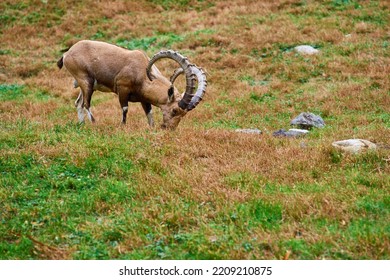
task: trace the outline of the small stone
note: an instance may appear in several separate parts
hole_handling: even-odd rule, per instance
[[[297,52],[304,55],[311,55],[319,53],[319,50],[316,49],[311,46],[307,45],[300,45],[302,46],[297,46],[293,49]]]
[[[243,133],[252,134],[262,134],[262,131],[258,129],[236,129],[235,132]]]
[[[210,236],[209,239],[210,242],[214,243],[218,240],[217,236]]]
[[[287,132],[285,129],[281,129],[276,131],[273,133],[273,136],[278,137],[300,137],[305,135],[310,132],[308,130],[298,129],[289,129]]]
[[[288,133],[293,134],[296,136],[301,136],[305,135],[309,133],[309,130],[303,129],[290,129],[289,128]]]
[[[325,126],[325,124],[323,120],[320,116],[315,115],[312,113],[304,112],[292,120],[290,124],[293,125],[295,125],[303,129],[310,129],[313,127],[321,128]]]
[[[350,139],[346,140],[336,141],[332,143],[332,146],[347,152],[354,153],[358,153],[367,150],[373,150],[377,149],[377,145],[367,140],[361,139]]]
[[[273,133],[272,135],[276,137],[284,137],[288,136],[286,134],[287,131],[284,129],[280,129],[274,132]]]

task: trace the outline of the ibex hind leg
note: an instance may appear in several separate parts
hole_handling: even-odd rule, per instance
[[[75,102],[75,106],[77,109],[78,118],[80,123],[84,123],[84,118],[83,103],[83,93],[81,89],[79,95]]]
[[[82,107],[84,107],[87,113],[87,115],[89,119],[91,122],[95,122],[95,120],[90,110],[90,104],[92,95],[94,91],[93,87],[94,83],[94,80],[89,79],[88,81],[78,81],[78,83],[80,86],[83,97]]]
[[[95,121],[95,120],[90,110],[90,108],[87,109],[86,107],[87,114],[89,119],[93,124]]]

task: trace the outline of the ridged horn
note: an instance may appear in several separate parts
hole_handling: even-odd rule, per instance
[[[170,78],[170,82],[173,84],[178,76],[179,76],[184,73],[184,70],[181,68],[177,68],[179,69],[176,69]]]
[[[151,82],[152,80],[151,69],[154,63],[155,63],[160,59],[165,58],[169,58],[177,62],[183,70],[186,78],[186,89],[183,97],[180,101],[178,105],[184,110],[185,110],[193,97],[193,93],[195,89],[195,85],[196,75],[192,71],[192,66],[186,57],[183,56],[177,52],[170,50],[164,50],[166,51],[161,51],[154,55],[150,60],[147,67],[146,72],[148,77]]]
[[[198,86],[195,94],[192,98],[190,102],[187,107],[188,112],[189,111],[195,108],[199,103],[202,99],[206,91],[207,83],[206,74],[203,69],[198,67],[194,65],[195,66],[191,66],[192,70],[195,75],[198,82]]]
[[[179,64],[181,68],[177,69],[171,77],[170,80],[172,84],[175,80],[180,74],[184,73],[186,78],[186,89],[182,99],[180,100],[178,104],[181,109],[190,111],[196,107],[202,98],[205,92],[207,86],[207,82],[205,72],[200,68],[190,63],[188,59],[179,53],[172,50],[167,50],[159,52],[152,57],[149,62],[146,71],[147,75],[150,81],[154,80],[151,73],[151,69],[154,63],[163,58],[169,58],[175,61]],[[196,92],[194,95],[196,80],[198,83],[198,87]]]
[[[164,50],[166,51],[161,51],[154,55],[150,60],[146,69],[147,75],[150,81],[154,80],[151,74],[151,68],[155,62],[156,63],[159,59],[165,58],[169,58],[175,61],[180,65],[182,69],[186,69],[191,65],[187,58],[183,56],[177,52],[170,50]]]

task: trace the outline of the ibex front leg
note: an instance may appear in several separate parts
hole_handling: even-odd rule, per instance
[[[147,117],[148,123],[150,127],[154,127],[154,122],[152,112],[152,105],[149,103],[145,103],[143,102],[141,103],[145,113]]]
[[[122,92],[119,88],[119,100],[122,110],[122,124],[126,124],[126,120],[128,111],[128,95],[125,90],[122,90]]]

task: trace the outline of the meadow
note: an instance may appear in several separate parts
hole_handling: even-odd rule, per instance
[[[390,78],[390,4],[386,1],[329,0],[222,1],[200,0],[74,1],[7,0],[0,3],[0,259],[356,259],[390,259]],[[208,87],[204,100],[185,116],[175,131],[162,130],[159,126],[150,130],[140,103],[131,103],[126,126],[120,125],[121,109],[116,94],[95,92],[92,101],[92,110],[97,122],[79,125],[74,103],[79,90],[73,88],[73,79],[65,69],[59,70],[55,64],[64,50],[81,39],[100,40],[131,49],[142,49],[150,56],[162,49],[176,49],[207,71]],[[276,138],[271,133],[290,126],[290,120],[302,112],[311,112],[321,116],[327,125],[321,129],[314,129],[304,138]],[[351,138],[368,139],[384,148],[357,154],[349,154],[334,149],[331,142]],[[320,51],[317,55],[307,56],[294,53],[294,46],[311,45]],[[168,77],[175,68],[170,62],[160,61],[157,66]],[[261,135],[237,133],[237,128],[257,128],[263,131]],[[154,108],[155,121],[161,124],[162,118],[159,108]],[[185,81],[182,77],[177,83],[182,90]]]

